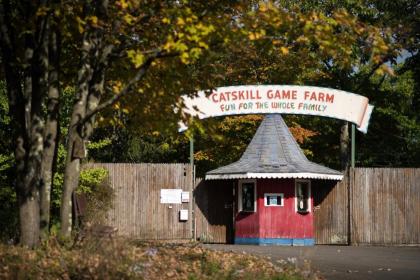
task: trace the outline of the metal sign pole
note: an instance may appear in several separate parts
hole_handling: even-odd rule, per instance
[[[190,166],[192,174],[191,175],[191,183],[190,194],[189,211],[191,215],[190,222],[190,231],[192,238],[192,240],[196,241],[196,237],[195,230],[196,232],[195,222],[196,222],[194,209],[195,205],[194,191],[195,185],[195,177],[194,156],[194,140],[193,135],[192,133],[189,139],[190,141]]]
[[[194,139],[192,134],[189,139],[190,140],[189,144],[190,143],[190,162],[192,169],[194,165]]]

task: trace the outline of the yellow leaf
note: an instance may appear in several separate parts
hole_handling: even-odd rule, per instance
[[[262,12],[266,12],[267,10],[267,6],[266,5],[262,3],[260,7],[259,6],[259,11]]]
[[[164,50],[169,51],[172,49],[175,43],[174,42],[172,35],[169,35],[165,44],[163,47]]]
[[[180,25],[181,26],[185,24],[185,21],[181,18],[177,18],[177,25]]]
[[[208,44],[205,43],[205,42],[199,41],[201,42],[198,42],[199,47],[201,47],[205,49],[208,49],[209,48]]]
[[[143,63],[144,61],[144,57],[145,59],[144,55],[143,55],[139,53],[138,52],[134,58],[134,60],[135,68],[139,68]]]
[[[289,53],[289,49],[286,47],[282,46],[280,49],[280,50],[283,55],[287,55]]]
[[[384,52],[388,51],[389,49],[389,47],[388,46],[384,44],[380,44],[379,47],[380,50]]]
[[[133,16],[129,14],[125,14],[123,18],[126,23],[130,25],[133,23],[134,19],[134,18]]]
[[[83,33],[84,31],[84,25],[87,23],[78,16],[76,17],[76,21],[78,25],[78,29],[79,33]]]
[[[135,68],[138,68],[144,63],[145,57],[140,51],[132,50],[128,50],[127,53],[128,58],[130,59],[133,64],[134,64]]]
[[[129,8],[128,7],[128,3],[124,0],[120,0],[119,3],[120,3],[120,7],[123,9]]]
[[[93,23],[91,24],[97,25],[98,21],[98,18],[95,16],[91,16],[90,18],[89,16],[89,20]]]
[[[197,59],[200,55],[202,52],[200,48],[192,48],[190,51],[190,55],[193,59]]]
[[[113,86],[113,92],[117,94],[121,91],[122,84],[121,81],[117,81]]]
[[[46,16],[48,11],[48,8],[44,7],[46,6],[42,6],[37,10],[36,15],[37,16]]]
[[[189,54],[186,52],[185,52],[181,54],[180,57],[181,61],[185,64],[189,64]]]

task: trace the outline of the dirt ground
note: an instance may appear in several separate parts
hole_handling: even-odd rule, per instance
[[[328,279],[342,279],[346,280],[355,279],[379,279],[383,280],[400,279],[420,279],[420,247],[384,247],[362,246],[358,247],[352,246],[311,246],[305,247],[271,246],[237,245],[205,244],[204,247],[219,250],[225,250],[237,252],[243,252],[270,257],[274,262],[279,261],[286,261],[294,263],[299,266],[304,265],[306,259],[315,271],[320,271],[322,276]]]

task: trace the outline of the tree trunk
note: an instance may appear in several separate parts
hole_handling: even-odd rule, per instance
[[[51,64],[51,70],[49,74],[48,89],[47,117],[44,136],[44,150],[41,170],[42,174],[40,194],[40,221],[41,239],[45,240],[49,237],[50,214],[51,191],[54,173],[54,162],[55,164],[58,145],[59,131],[59,80],[58,76],[59,70],[59,41],[58,32],[56,29],[50,36],[49,52]]]
[[[80,97],[73,107],[73,112],[70,123],[70,127],[68,137],[66,162],[64,176],[64,180],[62,196],[60,217],[61,221],[61,236],[65,238],[69,238],[71,234],[72,224],[72,195],[77,187],[80,174],[80,152],[78,153],[77,148],[83,145],[83,140],[80,136],[80,129],[78,126],[80,119],[84,117],[88,91],[87,87],[88,82],[83,83],[87,86],[85,87],[81,84],[79,88]],[[92,75],[89,73],[85,73],[85,75]]]
[[[38,14],[35,21],[33,16],[40,11],[41,7],[45,8],[45,0],[40,3],[28,1],[19,3],[19,10],[11,7],[16,3],[9,1],[2,1],[0,5],[0,36],[2,64],[6,78],[9,106],[9,113],[11,117],[11,126],[13,130],[14,151],[16,166],[16,178],[15,187],[18,199],[20,223],[20,244],[32,247],[38,246],[40,227],[40,193],[41,171],[44,147],[44,132],[43,105],[46,95],[48,80],[48,69],[49,61],[48,52],[49,16]],[[16,32],[15,28],[21,28],[13,23],[13,19],[19,17],[29,24],[25,32]]]
[[[39,242],[40,217],[39,214],[39,193],[37,189],[31,193],[27,195],[23,194],[18,194],[19,209],[20,227],[20,244],[33,248],[37,246]]]
[[[19,210],[20,243],[31,248],[36,247],[39,241],[39,181],[40,161],[42,150],[42,138],[38,131],[42,131],[42,122],[32,122],[27,128],[25,124],[30,123],[26,120],[25,107],[25,99],[23,96],[18,72],[11,65],[12,63],[9,59],[13,56],[7,56],[5,64],[7,87],[11,120],[11,124],[13,128],[14,150],[16,166],[16,176],[15,189],[17,194]],[[3,47],[3,54],[8,52]]]
[[[66,156],[70,156],[72,159],[66,162],[64,181],[62,197],[61,204],[61,211],[60,215],[61,223],[61,230],[60,232],[62,237],[67,238],[71,237],[72,223],[72,195],[76,187],[77,187],[80,174],[80,159],[71,157],[71,155],[70,151],[74,150],[68,146],[69,151]]]
[[[94,117],[89,118],[88,122],[84,122],[86,114],[94,110],[98,105],[103,91],[105,76],[105,72],[112,47],[103,47],[103,38],[101,28],[94,28],[91,30],[86,30],[83,38],[81,58],[81,67],[78,73],[77,99],[74,105],[71,119],[68,137],[66,166],[65,169],[61,211],[61,235],[66,238],[70,237],[72,228],[72,195],[78,185],[80,174],[80,159],[85,157],[85,152],[84,141],[88,139],[93,129]],[[99,18],[104,20],[107,16],[108,0],[96,1],[94,14]]]
[[[35,40],[32,34],[27,34],[25,40],[25,49],[23,75],[23,85],[24,115],[19,117],[20,123],[19,129],[17,129],[15,156],[17,167],[17,180],[16,185],[19,202],[21,237],[20,242],[24,245],[31,247],[37,246],[39,242],[40,216],[39,201],[39,194],[41,166],[43,149],[43,144],[44,122],[41,115],[45,84],[46,83],[44,69],[45,57],[43,53],[35,48]]]
[[[81,129],[80,122],[85,116],[89,87],[89,83],[92,77],[92,65],[89,57],[89,53],[93,47],[92,36],[89,32],[85,32],[82,45],[81,66],[78,73],[77,94],[76,100],[74,104],[71,118],[69,126],[66,163],[65,168],[63,190],[62,195],[60,216],[61,224],[61,228],[60,232],[62,237],[69,238],[71,234],[72,224],[72,193],[77,187],[80,174],[80,155],[75,152],[77,147],[83,146],[83,140],[81,137]]]
[[[350,143],[349,134],[349,124],[350,123],[346,122],[341,126],[340,141],[340,156],[341,168],[342,170],[346,170],[349,166],[349,141]]]

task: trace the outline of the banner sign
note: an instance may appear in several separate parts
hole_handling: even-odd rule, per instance
[[[274,85],[246,85],[244,86],[235,86],[215,88],[207,97],[204,91],[198,92],[198,96],[192,98],[184,96],[183,100],[186,106],[185,112],[201,119],[220,116],[248,114],[269,114],[274,113],[312,115],[328,117],[347,121],[357,125],[358,129],[366,134],[373,106],[368,104],[368,98],[352,93],[334,89],[320,87],[306,86]]]

